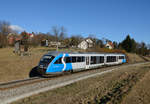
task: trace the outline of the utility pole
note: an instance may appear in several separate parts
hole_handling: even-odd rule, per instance
[[[56,51],[58,51],[58,40],[57,42]]]

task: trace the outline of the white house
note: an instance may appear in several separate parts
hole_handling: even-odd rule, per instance
[[[61,42],[52,41],[48,44],[51,46],[58,46],[56,45],[60,46],[61,44]]]
[[[78,45],[78,48],[82,49],[86,50],[85,49],[93,47],[93,41],[89,38],[88,38],[84,40]]]
[[[105,47],[109,49],[113,49],[114,47],[113,43],[111,42],[107,42],[105,46]]]

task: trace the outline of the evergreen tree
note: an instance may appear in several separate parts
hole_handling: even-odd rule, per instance
[[[124,39],[126,40],[123,40],[122,44],[121,42],[121,47],[127,51],[127,52],[131,52],[131,43],[132,45],[131,39],[129,35],[126,35],[128,36]]]
[[[133,39],[131,39],[131,52],[135,53],[136,51],[137,44],[135,40]]]
[[[126,35],[128,36],[124,39],[126,40],[123,40],[122,44],[121,42],[121,47],[127,51],[128,52],[136,52],[136,46],[137,44],[135,40],[130,38],[130,35]]]

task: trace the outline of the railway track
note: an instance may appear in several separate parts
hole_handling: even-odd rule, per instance
[[[4,83],[0,83],[0,91],[3,90],[8,90],[9,89],[18,87],[31,84],[36,83],[43,81],[50,80],[55,79],[53,78],[63,77],[67,74],[68,76],[68,73],[64,74],[66,73],[60,75],[48,77],[47,78],[41,77],[35,77],[29,78],[18,80],[11,81]],[[106,70],[109,69],[111,67],[112,68],[116,68],[120,66],[133,65],[131,64],[122,64],[124,65],[111,66],[107,67],[103,67],[89,70],[86,70],[78,72],[73,73],[71,74],[75,74],[87,72],[91,72],[98,69],[104,70],[105,68]],[[145,61],[144,63],[146,63]]]
[[[0,83],[0,92],[2,90],[6,90],[19,87],[26,85],[27,85],[40,82],[42,81],[51,80],[54,78],[56,78],[61,76],[63,75],[56,75],[58,76],[44,77],[35,77],[29,78],[18,80],[11,81],[4,83]]]
[[[0,86],[0,102],[4,102],[1,104],[7,104],[14,101],[30,96],[34,94],[37,94],[41,92],[49,90],[60,87],[76,82],[80,80],[81,80],[92,77],[106,73],[110,72],[114,70],[122,69],[130,66],[134,66],[148,63],[150,62],[141,62],[143,63],[130,64],[126,64],[118,66],[107,67],[98,69],[99,70],[92,70],[84,71],[72,74],[57,77],[47,78],[42,78],[36,77],[22,80],[14,81],[6,83],[1,83]]]
[[[62,75],[62,78],[64,74],[66,75],[67,74],[68,76],[68,73],[65,74],[66,73],[60,75],[54,76],[52,76],[47,78],[39,77],[35,77],[29,78],[18,80],[11,81],[4,83],[0,83],[0,90],[8,90],[9,89],[18,87],[30,84],[36,83],[47,80],[52,80],[52,78],[61,77]],[[91,71],[99,69],[100,68],[95,68],[97,69],[87,70],[81,71],[73,73],[71,74],[75,74],[87,72],[91,72]],[[107,68],[109,67],[101,67],[101,69]],[[117,66],[109,66],[112,67],[119,67]]]
[[[33,81],[41,80],[43,78],[37,77],[32,77],[34,78],[30,78],[18,80],[11,81],[4,83],[0,83],[0,90],[8,89],[9,88],[13,88],[14,86],[18,86],[26,84],[28,84]]]

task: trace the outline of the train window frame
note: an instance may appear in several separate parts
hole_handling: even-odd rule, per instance
[[[62,57],[61,57],[57,59],[54,63],[55,64],[62,64]]]
[[[100,62],[100,56],[97,56],[96,59],[97,62],[95,63],[99,64]]]
[[[100,62],[100,63],[104,63],[104,56],[99,56],[100,60],[99,58]]]
[[[83,56],[73,56],[69,57],[65,57],[64,59],[65,63],[72,63],[85,62],[85,57]],[[70,61],[67,60],[70,59]]]
[[[90,63],[91,65],[96,64],[97,64],[97,58],[96,57],[98,56],[91,56]]]
[[[65,57],[65,63],[72,63],[72,58],[70,57]],[[69,62],[68,60],[69,58]]]
[[[48,60],[49,62],[53,62],[52,61],[55,57],[51,55],[45,55],[39,60],[42,61]]]
[[[47,65],[53,61],[55,57],[51,55],[44,55],[40,60],[39,64],[43,64],[41,63],[47,64]],[[48,57],[48,58],[47,59],[47,57]]]
[[[119,56],[119,59],[125,59],[125,57],[123,56]]]
[[[85,58],[86,57],[82,56],[82,62],[85,62]]]
[[[82,58],[83,57],[79,56],[77,57],[76,58],[77,63],[78,62],[82,62]]]
[[[71,58],[71,62],[74,63],[78,62],[77,61],[77,60],[76,56],[72,56]]]
[[[112,62],[116,62],[118,60],[116,58],[118,57],[114,56],[107,56],[107,63]]]

